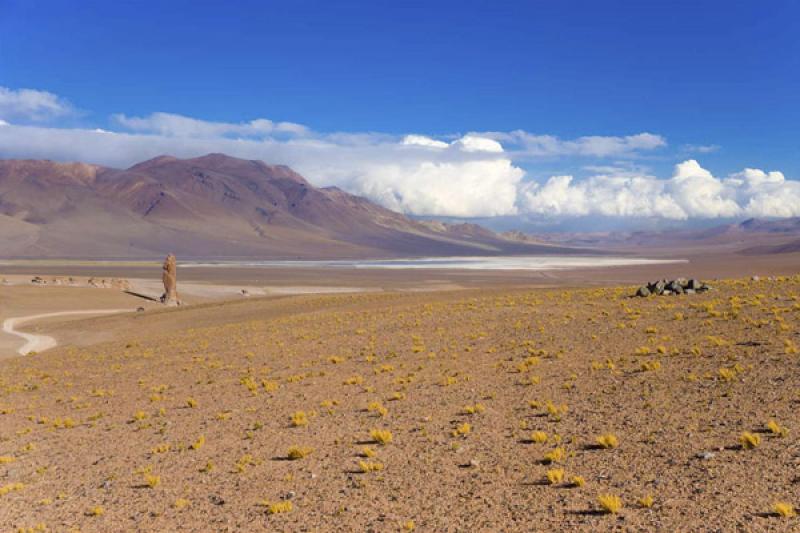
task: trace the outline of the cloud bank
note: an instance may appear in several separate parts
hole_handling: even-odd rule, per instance
[[[73,109],[64,99],[45,91],[0,89],[0,158],[44,158],[65,161],[87,161],[121,168],[163,154],[189,158],[213,152],[291,166],[318,186],[335,185],[397,211],[421,216],[482,217],[525,215],[529,217],[560,218],[593,215],[612,217],[653,217],[676,220],[754,216],[773,217],[800,216],[800,182],[788,180],[781,173],[750,169],[722,178],[714,176],[692,158],[677,165],[672,176],[663,180],[647,173],[646,168],[632,163],[667,147],[667,141],[660,135],[645,132],[626,136],[586,136],[568,139],[516,130],[509,132],[475,132],[437,137],[415,133],[402,136],[371,132],[319,133],[303,125],[260,118],[239,123],[208,121],[161,111],[140,117],[117,114],[110,117],[110,127],[72,128],[45,126],[35,123],[70,114]],[[536,176],[523,169],[526,163],[539,160],[559,163],[587,160],[589,177],[579,178],[570,175]],[[698,148],[698,154],[712,150]]]
[[[677,165],[671,178],[662,180],[652,176],[610,175],[598,175],[578,182],[571,176],[552,176],[543,183],[527,182],[520,187],[520,211],[528,214],[552,217],[568,217],[594,215],[613,217],[654,217],[678,220],[694,218],[779,217],[800,216],[800,182],[787,180],[781,172],[765,172],[759,169],[747,169],[723,179],[715,177],[695,160],[688,160]]]

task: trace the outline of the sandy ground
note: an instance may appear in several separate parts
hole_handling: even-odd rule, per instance
[[[191,305],[171,309],[112,290],[77,287],[0,286],[0,318],[64,311],[145,307],[145,311],[91,317],[61,316],[30,323],[22,329],[58,339],[60,346],[37,355],[0,359],[0,532],[36,527],[49,531],[568,531],[798,531],[798,518],[782,518],[773,511],[778,501],[800,508],[800,280],[798,264],[784,257],[720,263],[708,258],[693,262],[694,271],[667,264],[659,272],[634,268],[554,274],[427,272],[317,272],[317,280],[278,270],[192,273],[185,294]],[[747,276],[714,282],[710,293],[678,297],[629,298],[638,280],[713,271]],[[132,266],[103,275],[131,274],[153,290],[154,278]],[[618,496],[624,506],[616,513],[604,513],[598,498],[605,495]],[[1,340],[12,355],[24,341],[11,335]],[[611,434],[616,445],[603,448],[597,438]],[[264,289],[247,299],[235,288]],[[328,287],[330,294],[278,294],[308,291]],[[744,432],[757,446],[741,447]],[[288,460],[291,446],[305,457]]]

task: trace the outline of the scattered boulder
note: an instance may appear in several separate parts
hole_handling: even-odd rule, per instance
[[[669,295],[694,294],[708,291],[712,288],[708,285],[696,279],[677,278],[673,280],[658,280],[647,284],[638,288],[636,294],[637,297],[647,297],[652,295],[656,295],[660,296]]]
[[[39,276],[35,276],[31,281],[31,283],[36,284],[42,285],[47,284],[47,281],[42,278]]]

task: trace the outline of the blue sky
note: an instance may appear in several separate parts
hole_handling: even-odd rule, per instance
[[[259,118],[304,125],[309,136],[338,146],[344,133],[348,150],[330,157],[358,161],[351,149],[359,136],[369,146],[414,134],[449,143],[473,132],[500,142],[517,173],[507,173],[506,181],[545,183],[552,176],[570,174],[576,182],[597,174],[673,179],[675,165],[694,159],[718,181],[747,168],[780,171],[788,182],[800,177],[800,7],[799,1],[745,2],[687,1],[417,2],[246,2],[197,1],[128,2],[0,0],[0,87],[7,89],[6,117],[0,99],[0,119],[39,139],[42,130],[104,130],[142,136],[167,135],[163,151],[170,151],[185,132],[130,121],[160,112],[218,124],[244,124]],[[404,180],[405,161],[397,173],[375,180],[355,177],[375,170],[339,168],[326,174],[319,153],[307,155],[315,164],[304,164],[301,150],[265,150],[265,156],[284,158],[323,184],[335,183],[399,209],[422,215],[576,216],[551,205],[552,196],[526,202],[536,208],[521,208],[518,190],[515,208],[483,209],[456,209],[440,198],[418,199],[408,184],[392,190],[392,179]],[[616,150],[534,149],[507,133],[520,130],[534,136],[549,136],[566,143],[590,136],[616,139],[650,133],[663,141]],[[27,115],[18,110],[20,89],[48,92],[70,111]],[[72,159],[87,153],[27,151],[0,136],[0,157],[45,155]],[[697,210],[681,205],[686,218],[713,218],[734,213],[729,209]],[[738,203],[744,215],[754,196],[740,188],[719,194]],[[363,167],[391,165],[390,153],[365,154]],[[450,154],[432,159],[435,166],[475,161],[475,153],[460,159]],[[641,212],[671,219],[668,208],[649,207]],[[238,136],[262,135],[239,130],[222,132],[225,141]],[[458,184],[456,178],[443,176],[441,189]],[[769,207],[762,214],[796,213]],[[438,175],[427,173],[415,182],[426,183]],[[607,214],[592,206],[580,214]],[[629,184],[623,193],[637,193],[636,184]],[[273,130],[268,140],[286,140]],[[417,157],[408,173],[423,164]],[[594,197],[595,188],[582,193]]]

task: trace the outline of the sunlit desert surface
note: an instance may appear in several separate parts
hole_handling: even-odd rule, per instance
[[[1,287],[4,305],[20,315],[75,307],[77,290],[83,306],[131,308],[131,312],[107,316],[52,319],[30,329],[54,335],[61,345],[44,353],[0,360],[0,531],[52,531],[722,531],[790,531],[799,519],[781,516],[800,504],[800,444],[797,412],[800,407],[800,276],[708,280],[714,290],[696,295],[631,298],[637,286],[447,288],[459,281],[445,277],[423,290],[384,290],[368,275],[360,274],[365,293],[271,294],[224,300],[196,296],[192,306],[170,309],[133,300],[117,291],[63,287]]]

